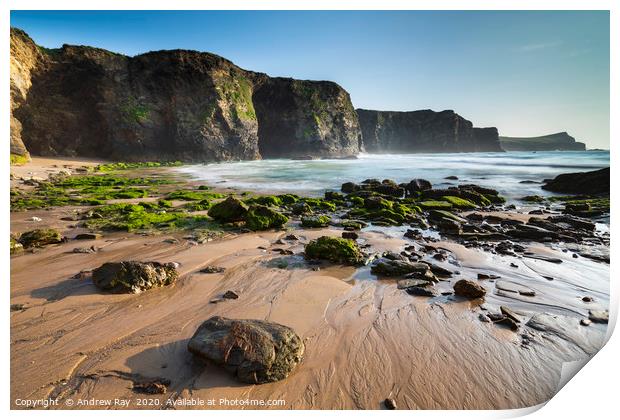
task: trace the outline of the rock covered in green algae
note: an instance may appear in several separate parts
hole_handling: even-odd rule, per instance
[[[54,229],[48,228],[46,229],[37,229],[30,231],[24,233],[20,236],[19,241],[25,248],[38,247],[44,246],[50,244],[54,244],[62,242],[62,237],[60,233]]]
[[[11,235],[10,240],[10,254],[14,254],[24,250],[24,249],[23,245],[14,238]]]
[[[195,355],[216,364],[224,366],[227,370],[235,375],[239,381],[256,384],[279,381],[286,378],[290,373],[302,360],[305,347],[300,337],[290,328],[280,324],[261,320],[236,320],[215,316],[204,322],[197,330],[188,343],[188,350]]]
[[[246,223],[246,227],[252,230],[264,230],[283,226],[288,221],[288,217],[263,205],[252,205],[249,209],[245,217]]]
[[[308,243],[305,248],[305,255],[306,259],[322,259],[337,263],[352,265],[357,265],[363,262],[363,257],[357,245],[353,240],[327,236],[323,236]]]
[[[99,288],[114,293],[138,293],[155,287],[159,287],[173,284],[178,279],[178,273],[173,263],[144,262],[132,261],[123,261],[121,262],[110,262],[106,263],[94,270],[92,275],[93,283]]]
[[[245,218],[248,208],[243,202],[231,196],[230,196],[223,201],[212,206],[208,211],[208,215],[217,220],[224,222],[232,222],[241,221]]]
[[[304,227],[314,228],[327,227],[331,220],[330,216],[322,215],[317,216],[310,216],[301,218],[301,225]]]

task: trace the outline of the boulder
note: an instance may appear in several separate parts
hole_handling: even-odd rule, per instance
[[[382,259],[371,267],[371,273],[377,275],[388,277],[392,277],[403,276],[414,272],[424,274],[430,269],[427,263],[414,263],[399,259],[394,260],[386,259]]]
[[[188,343],[188,350],[196,356],[223,367],[234,375],[241,382],[256,384],[279,381],[286,378],[295,367],[301,362],[305,348],[302,339],[290,328],[276,323],[260,320],[235,320],[217,316],[209,319],[200,326]]]
[[[327,227],[331,221],[331,217],[324,215],[317,216],[309,216],[301,218],[301,224],[303,227],[314,228]]]
[[[94,270],[92,275],[93,283],[100,289],[114,293],[138,293],[155,287],[159,287],[173,284],[178,279],[178,273],[173,263],[144,262],[132,261],[123,261],[121,262],[110,262],[106,263]]]
[[[326,236],[323,236],[308,243],[305,247],[305,259],[322,259],[337,263],[352,265],[357,265],[363,263],[363,257],[357,244],[353,240]]]
[[[63,239],[60,233],[54,229],[48,228],[46,229],[37,229],[23,233],[19,238],[19,242],[26,248],[39,247],[51,244],[61,243]]]
[[[407,184],[405,188],[408,194],[410,195],[414,195],[415,193],[423,191],[432,189],[432,184],[428,181],[424,179],[413,179]]]
[[[469,280],[461,279],[454,284],[454,291],[456,295],[464,297],[470,299],[475,299],[483,297],[486,295],[486,289],[473,281]]]
[[[260,205],[254,205],[250,207],[245,216],[246,223],[246,227],[255,231],[263,230],[280,227],[284,225],[288,221],[288,217],[266,206]]]
[[[211,217],[222,222],[230,222],[243,221],[248,211],[248,207],[241,201],[231,196],[228,197],[228,198],[214,205],[209,209],[208,214]]]
[[[610,194],[610,168],[608,167],[596,171],[561,174],[550,180],[546,180],[542,188],[549,191],[568,194]]]

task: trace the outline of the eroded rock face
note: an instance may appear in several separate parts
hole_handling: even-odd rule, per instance
[[[361,136],[357,115],[353,107],[348,93],[336,83],[325,81],[305,81],[286,78],[263,78],[257,87],[253,98],[259,124],[258,129],[260,153],[265,158],[300,157],[344,157],[357,154],[360,150]]]
[[[259,141],[268,157],[323,156],[346,156],[358,153],[360,133],[357,117],[347,92],[335,83],[273,78],[239,68],[231,62],[214,54],[183,50],[157,51],[130,57],[97,48],[65,45],[55,50],[40,49],[23,31],[11,29],[11,137],[12,153],[25,153],[27,149],[37,155],[67,155],[96,157],[127,161],[166,160],[199,161],[246,160],[260,159]]]
[[[301,362],[305,348],[302,339],[290,328],[276,323],[259,320],[235,320],[216,316],[204,322],[197,330],[188,343],[188,350],[195,355],[225,368],[236,376],[238,380],[248,383],[258,384],[277,381],[286,378],[295,367]]]
[[[178,277],[178,273],[174,265],[170,263],[165,264],[154,262],[123,261],[121,262],[112,262],[106,263],[94,270],[92,275],[93,283],[100,289],[114,293],[138,293],[152,288],[170,285],[174,283]]]
[[[14,111],[25,103],[32,84],[33,73],[41,70],[46,64],[45,56],[41,53],[39,49],[29,36],[25,32],[11,27],[10,48],[10,154],[24,157],[28,159],[29,155],[22,139],[22,124],[20,120],[14,116]]]
[[[501,151],[497,129],[493,127],[485,128],[477,128],[469,121],[450,110],[438,112],[430,110],[424,110],[407,112],[381,111],[357,109],[363,141],[365,152],[378,153],[384,152],[397,153],[424,152],[466,152]]]

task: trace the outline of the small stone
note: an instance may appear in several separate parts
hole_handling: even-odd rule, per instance
[[[224,267],[214,266],[208,266],[200,270],[201,273],[213,274],[214,273],[222,273],[226,270],[225,269]]]
[[[11,304],[10,306],[10,310],[13,311],[20,311],[25,309],[25,305],[23,304]]]
[[[28,221],[35,222],[41,222],[42,220],[42,218],[34,216],[32,216],[32,217],[28,219]]]
[[[236,293],[230,290],[229,290],[225,292],[222,297],[225,299],[238,299],[239,297],[240,296]]]
[[[533,297],[537,294],[532,290],[519,290],[519,294],[524,296]]]
[[[180,242],[177,239],[173,238],[168,238],[163,240],[164,243],[174,244],[178,244]]]
[[[502,314],[514,321],[515,322],[520,324],[521,320],[517,314],[515,312],[508,308],[504,306],[500,306],[500,310]]]
[[[582,301],[588,303],[593,301],[593,298],[588,296],[584,296],[582,299]]]
[[[88,248],[82,247],[80,247],[74,248],[72,252],[75,253],[80,253],[89,254],[97,252],[97,249],[93,246]]]
[[[514,263],[510,263],[510,266],[514,268],[518,268],[518,265]]]
[[[82,233],[77,235],[73,238],[76,240],[96,240],[101,238],[101,236],[100,234],[92,233]]]
[[[167,392],[167,386],[170,385],[170,381],[165,379],[156,379],[158,380],[136,383],[133,384],[133,390],[139,392],[147,394],[163,394]]]
[[[594,311],[590,310],[589,313],[589,318],[592,322],[596,323],[600,323],[607,324],[608,322],[609,314],[607,310],[603,311]]]
[[[386,398],[384,401],[384,406],[389,410],[393,410],[397,409],[397,406],[395,400],[390,398]]]
[[[345,239],[350,239],[355,240],[359,238],[359,236],[356,232],[352,231],[345,231],[340,235]]]
[[[487,323],[491,322],[490,318],[487,315],[483,314],[479,314],[479,320],[482,322]]]
[[[590,323],[593,322],[589,319],[581,319],[580,321],[580,325],[584,326],[588,326],[592,324]]]
[[[434,297],[438,295],[434,288],[430,287],[428,288],[417,286],[413,286],[406,289],[405,289],[408,294],[416,296]]]
[[[299,237],[293,234],[290,234],[286,236],[285,235],[284,239],[290,241],[295,241],[299,240]]]

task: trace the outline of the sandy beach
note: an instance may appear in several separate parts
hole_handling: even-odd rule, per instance
[[[357,268],[328,263],[308,264],[300,254],[309,241],[324,235],[340,236],[342,230],[334,228],[305,229],[292,222],[285,229],[232,234],[200,244],[180,232],[158,234],[106,233],[99,239],[65,242],[11,256],[11,305],[24,305],[11,313],[11,406],[16,409],[16,399],[56,399],[61,405],[49,408],[157,408],[198,409],[211,408],[380,409],[385,398],[392,398],[404,409],[501,409],[528,407],[547,401],[556,391],[563,362],[585,359],[602,347],[606,324],[579,325],[591,309],[609,309],[609,264],[573,255],[573,251],[554,244],[529,243],[525,245],[534,257],[500,255],[447,240],[397,238],[374,226],[361,230],[358,241],[368,253],[399,252],[409,246],[425,254],[424,259],[458,274],[437,283],[438,292],[450,292],[455,280],[486,274],[489,278],[480,282],[488,292],[484,299],[465,300],[448,294],[435,297],[412,296],[397,288],[396,279],[377,279],[367,266]],[[293,328],[307,347],[303,361],[285,380],[261,385],[241,384],[222,368],[202,362],[187,351],[187,342],[201,322],[216,315],[229,318],[270,320]],[[177,262],[180,278],[173,286],[153,289],[136,295],[103,293],[93,285],[89,272],[105,262],[124,260]],[[57,228],[68,239],[86,230],[63,217],[73,213],[75,206],[11,212],[12,233],[45,227]],[[35,158],[32,163],[10,169],[15,179],[49,174],[58,169],[97,164],[93,162]],[[482,313],[497,312],[500,306],[509,306],[523,321],[518,331],[478,319]],[[131,389],[134,382],[164,377],[170,383],[164,395],[142,395]],[[284,400],[274,407],[246,407],[223,404],[220,399]],[[238,299],[211,303],[229,289],[240,295]],[[103,400],[94,406],[66,406],[68,399],[75,401]],[[213,406],[182,405],[191,399],[214,400]],[[99,248],[97,253],[80,254],[71,252],[76,246]],[[212,265],[226,268],[223,273],[203,274],[200,269]],[[444,260],[432,260],[428,245],[446,254]],[[541,255],[559,259],[561,263],[535,258]],[[114,399],[128,400],[128,407],[118,405]],[[503,212],[516,220],[524,214]],[[283,240],[289,234],[297,235],[298,240]]]

